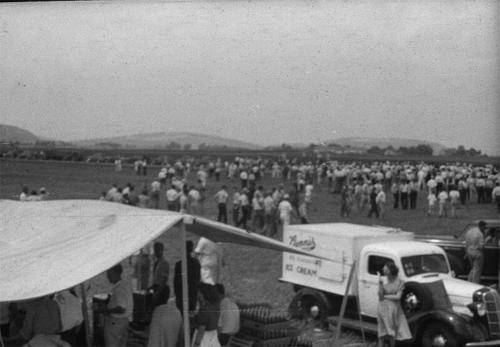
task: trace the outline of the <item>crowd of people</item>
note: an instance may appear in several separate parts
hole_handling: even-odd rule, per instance
[[[303,223],[309,223],[314,191],[326,189],[338,197],[340,204],[340,217],[346,218],[355,213],[369,217],[383,218],[393,209],[425,211],[428,216],[457,217],[459,210],[471,204],[496,204],[500,213],[500,172],[498,167],[493,165],[475,166],[468,164],[437,165],[425,163],[416,164],[393,162],[360,163],[356,162],[345,163],[334,161],[312,163],[293,160],[267,160],[236,157],[232,162],[218,160],[195,162],[178,160],[161,168],[156,179],[142,187],[139,194],[135,193],[134,186],[129,183],[124,189],[115,185],[101,195],[101,199],[125,203],[142,207],[159,208],[161,200],[165,199],[168,210],[204,216],[207,203],[217,207],[217,220],[270,236],[277,235],[279,226],[285,225],[293,220]],[[213,190],[214,185],[220,185],[214,196],[207,196],[208,186]],[[266,188],[262,183],[265,176],[269,177]],[[226,177],[226,184],[219,183],[222,177]],[[427,203],[419,207],[423,200]]]

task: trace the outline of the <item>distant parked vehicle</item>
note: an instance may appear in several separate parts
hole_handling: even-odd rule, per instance
[[[454,235],[416,235],[416,239],[420,241],[430,242],[443,248],[447,254],[450,264],[451,269],[455,272],[456,276],[461,279],[467,279],[471,266],[465,256],[465,243],[464,238],[467,231],[474,227],[477,227],[480,220],[476,220],[466,226],[464,230]],[[481,283],[486,284],[498,284],[499,261],[500,245],[500,219],[486,219],[486,241],[484,249],[484,266],[481,278]]]

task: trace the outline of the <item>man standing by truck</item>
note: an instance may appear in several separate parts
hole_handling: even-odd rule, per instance
[[[478,223],[478,227],[472,228],[468,230],[465,236],[466,256],[470,263],[471,267],[470,272],[468,276],[468,281],[475,283],[479,283],[482,272],[484,261],[483,249],[484,245],[484,233],[486,229],[486,224],[483,220]]]

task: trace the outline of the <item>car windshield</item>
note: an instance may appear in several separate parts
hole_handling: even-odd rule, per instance
[[[407,257],[402,257],[402,263],[404,271],[407,277],[428,273],[449,273],[449,269],[444,255],[440,254],[426,254],[422,255],[419,255]]]

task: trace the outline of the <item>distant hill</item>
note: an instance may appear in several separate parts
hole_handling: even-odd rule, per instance
[[[0,124],[0,142],[8,142],[31,143],[35,143],[39,138],[32,133],[24,129],[15,126]]]
[[[170,133],[164,132],[158,132],[156,133],[138,134],[105,138],[90,139],[86,140],[72,141],[73,144],[79,147],[108,147],[119,146],[125,148],[142,148],[146,149],[161,148],[165,148],[173,143],[183,146],[190,144],[192,149],[198,149],[203,144],[207,146],[248,149],[261,149],[262,147],[255,144],[217,136],[185,132],[174,132]]]
[[[440,143],[421,140],[410,139],[396,138],[375,138],[353,137],[347,137],[345,138],[338,138],[328,142],[337,144],[343,146],[350,146],[356,148],[367,149],[374,146],[377,146],[381,148],[385,148],[391,146],[396,150],[400,147],[413,147],[422,144],[432,146],[434,155],[439,155],[446,147]]]

